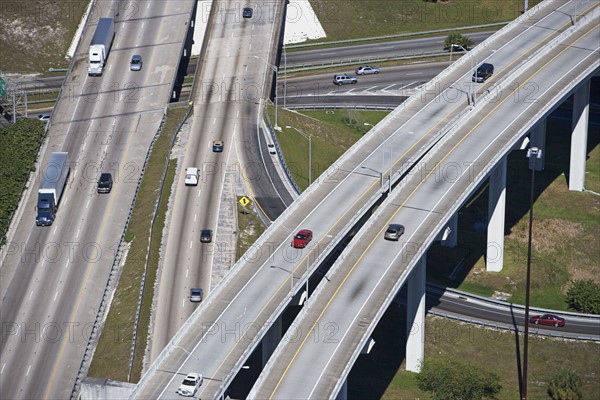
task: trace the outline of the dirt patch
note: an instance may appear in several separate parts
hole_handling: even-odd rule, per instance
[[[4,72],[22,73],[45,72],[51,67],[66,67],[68,63],[65,56],[77,26],[87,6],[87,2],[81,1],[73,1],[65,2],[58,0],[48,0],[37,2],[11,2],[2,6],[2,22],[0,26],[0,70]]]
[[[563,249],[568,241],[573,240],[582,235],[584,231],[582,224],[566,220],[554,218],[537,220],[534,223],[532,235],[532,244],[534,251],[542,253],[553,253]],[[527,218],[523,218],[514,228],[507,238],[523,243],[528,243],[528,236],[529,222]]]

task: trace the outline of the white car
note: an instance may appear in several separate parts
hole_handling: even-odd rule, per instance
[[[193,397],[203,382],[203,378],[201,374],[195,373],[189,373],[180,385],[176,392],[178,394],[187,397]]]
[[[194,186],[198,185],[199,176],[198,172],[198,168],[194,167],[188,167],[186,170],[185,181],[185,185],[188,186]]]

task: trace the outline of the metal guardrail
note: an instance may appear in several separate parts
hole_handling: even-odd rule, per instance
[[[499,329],[514,332],[522,332],[521,327],[517,326],[493,322],[473,318],[469,318],[456,314],[431,310],[430,309],[429,313],[436,316],[455,320],[475,325],[483,326],[483,327]],[[561,339],[579,340],[588,341],[600,342],[600,338],[590,336],[570,335],[566,335],[563,333],[556,333],[542,329],[530,329],[529,332],[539,336],[543,336]]]
[[[341,110],[354,109],[358,110],[381,111],[389,111],[393,110],[399,106],[397,105],[356,105],[352,104],[344,105],[326,104],[328,105],[318,104],[308,104],[306,105],[290,106],[286,106],[285,109],[294,110]]]
[[[188,111],[176,130],[176,132],[171,139],[169,146],[169,150],[165,157],[165,165],[161,177],[157,200],[154,206],[150,223],[148,246],[147,247],[144,267],[144,271],[141,278],[141,282],[132,335],[132,343],[131,347],[127,381],[130,382],[135,356],[135,352],[137,345],[137,338],[139,319],[142,307],[142,302],[145,289],[150,250],[152,245],[152,238],[153,230],[157,215],[157,213],[164,186],[166,176],[170,163],[170,154],[179,132],[193,109],[193,105],[189,105]],[[161,135],[165,120],[163,119],[157,133],[156,138]],[[151,149],[147,156],[150,157]]]
[[[334,45],[352,43],[371,42],[377,40],[395,39],[432,34],[439,33],[477,29],[507,25],[509,21],[503,22],[471,26],[454,28],[432,30],[415,33],[410,33],[363,38],[351,39],[334,41],[311,43],[304,43],[285,46],[288,49]]]
[[[273,143],[276,149],[277,154],[281,165],[290,183],[293,187],[297,194],[302,193],[299,187],[295,181],[284,159],[282,151],[279,144],[273,127],[270,118],[266,109],[263,109],[263,114]]]
[[[442,294],[445,292],[450,293],[459,297],[463,297],[495,305],[496,306],[524,310],[526,306],[519,304],[511,303],[504,301],[481,296],[450,288],[446,288],[431,284],[427,284],[427,287],[436,292]],[[563,315],[567,315],[571,317],[583,319],[598,320],[600,323],[600,315],[594,314],[588,314],[565,311],[560,311],[549,309],[534,307],[530,307],[530,310],[539,313],[557,313]]]
[[[405,54],[382,57],[358,58],[341,60],[333,62],[323,63],[309,63],[288,65],[286,68],[282,68],[280,73],[289,73],[314,70],[321,69],[341,67],[352,65],[358,65],[380,63],[388,61],[395,61],[413,59],[436,57],[448,56],[451,54],[446,51],[423,51],[421,52],[409,53]],[[452,54],[460,55],[466,52],[455,52]]]
[[[134,207],[151,152],[166,117],[168,106],[168,102],[163,111],[163,118],[148,148],[132,201],[130,205],[126,221],[121,235],[119,241],[109,276],[103,293],[102,298],[93,326],[91,334],[85,349],[83,358],[70,396],[71,400],[75,400],[78,398],[82,380],[86,376],[94,349],[97,343],[98,334],[100,333],[103,322],[104,314],[108,305],[109,295],[115,280],[121,272],[118,267],[122,257],[124,237],[131,219]],[[173,86],[176,84],[174,80],[169,93],[169,100],[171,95]],[[69,74],[74,63],[70,62]],[[182,46],[180,53],[183,53],[184,42]],[[190,12],[190,19],[193,17]],[[83,38],[83,33],[80,38]]]
[[[140,175],[132,201],[130,205],[126,221],[118,243],[117,250],[102,297],[89,339],[85,349],[84,354],[72,391],[70,398],[72,400],[77,400],[79,396],[79,391],[81,387],[81,383],[87,374],[92,357],[93,351],[96,345],[103,326],[105,312],[108,308],[111,291],[113,290],[113,283],[117,283],[122,270],[118,268],[123,254],[123,242],[133,213],[133,209],[138,195],[142,180],[153,146],[161,130],[159,126],[153,138],[146,154],[144,163],[141,169]],[[163,121],[161,121],[161,127],[166,116],[166,106],[163,115]]]

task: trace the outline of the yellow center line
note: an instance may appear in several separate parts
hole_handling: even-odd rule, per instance
[[[67,339],[65,335],[62,341],[58,356],[55,362],[50,379],[50,381],[44,393],[44,399],[47,399],[53,386],[55,377],[62,360],[63,354],[67,344]],[[77,298],[74,309],[69,320],[70,321],[75,321],[75,317],[80,307],[84,292],[86,291],[87,286],[94,262],[90,261],[87,266],[83,284],[80,289]],[[104,215],[100,231],[97,238],[102,238],[108,220],[108,216],[113,216],[111,211],[114,200],[117,196],[111,194],[106,213]],[[129,149],[131,143],[131,139],[135,136],[135,132],[131,132],[129,136],[124,155],[123,155],[122,160],[126,160]]]
[[[346,275],[340,284],[324,307],[314,323],[311,327],[282,374],[282,375],[269,397],[271,400],[282,382],[290,368],[312,332],[342,287],[365,255],[376,241],[381,235],[385,229],[385,224],[384,224],[380,231],[373,238],[369,244]],[[488,113],[478,121],[476,125],[467,132],[464,137],[460,139],[444,157],[435,165],[402,203],[389,219],[386,223],[389,224],[419,188],[427,179],[455,150],[461,143],[507,100],[513,97],[508,95]],[[544,68],[576,43],[582,39],[600,24],[597,24],[573,43],[572,45],[567,46],[560,52],[546,63],[513,91],[511,93],[517,91],[543,70]]]
[[[433,126],[417,141],[398,158],[396,162],[392,164],[389,168],[384,171],[384,175],[397,164],[402,161],[404,157],[422,141],[437,127],[449,117],[454,112],[459,109],[460,105],[457,105],[454,109],[450,111]],[[288,279],[293,279],[293,274],[303,263],[313,250],[312,250],[292,269],[292,273],[279,287],[260,310],[257,316],[252,322],[256,322],[262,315],[267,307],[272,303],[275,298],[284,287],[287,287],[287,283]],[[365,195],[372,189],[376,182],[373,182],[352,204],[338,219],[325,234],[322,239],[317,242],[317,246],[329,234],[357,203],[362,200]],[[237,342],[231,350],[227,354],[216,370],[214,374],[216,376],[232,353],[238,347],[239,342]],[[543,41],[558,33],[554,31],[542,39]],[[528,52],[542,44],[539,42],[529,48]],[[526,55],[524,54],[516,59],[511,65]],[[248,190],[252,193],[246,181],[244,180]],[[565,23],[559,29],[566,27],[569,24]],[[500,73],[509,67],[507,66],[498,73]],[[280,381],[285,377],[285,372]],[[273,394],[279,385],[279,383],[273,392]],[[255,199],[255,204],[259,204]],[[491,78],[487,84],[492,80]],[[255,198],[251,195],[250,195],[253,199]]]
[[[265,310],[279,294],[280,290],[285,290],[287,293],[288,279],[293,279],[293,274],[315,250],[313,249],[306,255],[300,261],[292,270],[292,274],[285,280],[281,284],[261,309],[256,317],[253,321],[252,324],[259,320]],[[327,236],[340,222],[372,189],[378,182],[376,181],[364,190],[364,191],[340,217],[336,221],[326,232],[319,241],[316,242],[317,246],[314,247],[318,249],[318,246]],[[431,128],[417,141],[408,149],[403,153],[398,162],[404,157],[426,137],[434,129],[443,121],[440,121]],[[227,354],[215,371],[214,375],[217,376],[222,367],[232,353],[238,346],[239,342],[237,342],[234,346]],[[200,395],[201,395],[207,386],[201,390]]]

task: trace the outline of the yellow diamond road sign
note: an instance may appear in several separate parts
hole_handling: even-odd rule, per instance
[[[245,207],[251,202],[247,197],[243,196],[239,201],[240,204]]]

